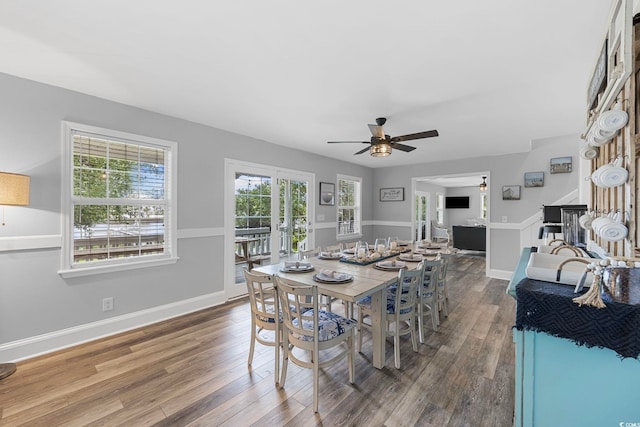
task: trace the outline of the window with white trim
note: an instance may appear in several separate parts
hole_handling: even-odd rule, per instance
[[[338,176],[337,202],[338,234],[339,238],[359,237],[361,234],[361,178],[344,176]]]
[[[64,122],[65,169],[63,198],[65,221],[65,234],[63,240],[63,264],[61,274],[70,276],[108,271],[175,262],[176,238],[176,207],[173,201],[175,186],[177,145],[173,142],[78,124]]]
[[[436,193],[436,220],[437,224],[444,225],[444,194],[442,193]]]
[[[480,217],[486,220],[487,218],[488,202],[488,198],[486,190],[485,192],[481,192],[480,194],[481,204],[480,202],[481,208]]]

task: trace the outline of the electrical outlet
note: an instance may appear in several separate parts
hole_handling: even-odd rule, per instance
[[[114,298],[112,297],[107,297],[109,298],[104,298],[102,301],[102,312],[111,311],[114,309]]]
[[[508,217],[506,216],[502,216],[502,223],[507,223],[508,221]]]

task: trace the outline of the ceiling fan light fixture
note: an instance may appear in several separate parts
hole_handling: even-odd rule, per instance
[[[370,148],[370,152],[371,156],[376,157],[383,157],[388,156],[391,154],[392,150],[391,145],[387,143],[380,143],[376,144],[372,144]]]
[[[486,192],[487,189],[486,176],[484,176],[482,177],[483,181],[479,186],[481,192]]]

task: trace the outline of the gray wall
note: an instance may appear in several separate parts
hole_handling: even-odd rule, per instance
[[[465,209],[445,209],[446,226],[449,228],[454,225],[469,225],[468,220],[480,218],[481,212],[481,204],[480,191],[478,186],[473,187],[462,187],[448,188],[446,195],[449,196],[465,196],[469,197],[469,208]]]
[[[225,157],[316,173],[316,184],[321,181],[336,182],[337,173],[363,177],[363,221],[373,220],[373,169],[286,148],[262,141],[66,90],[0,74],[0,134],[2,149],[0,170],[31,175],[31,203],[28,208],[6,207],[7,225],[0,228],[0,237],[61,235],[61,121],[66,120],[178,142],[178,230],[224,227],[223,190]],[[178,239],[179,261],[173,265],[64,280],[56,273],[60,268],[60,248],[26,251],[0,252],[0,344],[97,321],[223,290],[223,236]],[[325,222],[336,222],[336,208],[315,205],[316,213],[325,215]],[[318,232],[315,243],[323,245],[335,241],[335,229]],[[104,314],[101,309],[101,299],[109,296],[115,297],[115,310]]]
[[[224,227],[223,191],[224,157],[315,173],[317,182],[336,182],[336,174],[343,174],[363,177],[363,215],[365,239],[372,242],[375,237],[393,235],[408,239],[412,219],[410,190],[412,177],[483,171],[489,171],[491,221],[499,221],[502,215],[508,216],[509,222],[521,221],[534,213],[542,203],[549,203],[577,188],[577,173],[548,176],[543,189],[523,189],[523,199],[518,202],[503,202],[500,196],[501,184],[522,184],[524,171],[548,171],[549,157],[577,155],[577,138],[560,138],[535,148],[531,153],[379,169],[375,170],[279,146],[263,141],[66,90],[0,74],[0,142],[2,149],[0,170],[31,175],[31,205],[27,208],[6,207],[7,226],[0,228],[0,238],[59,237],[61,232],[61,121],[66,120],[178,142],[178,231],[220,228]],[[197,297],[223,291],[222,274],[223,236],[205,236],[178,239],[179,262],[172,265],[64,280],[57,274],[60,264],[60,248],[0,252],[0,344],[7,343]],[[500,230],[492,244],[494,268],[513,270],[520,249],[510,235],[512,230]],[[407,192],[404,202],[378,202],[380,187],[404,187]],[[316,233],[316,245],[325,245],[335,241],[335,229],[322,227]],[[316,215],[325,215],[324,223],[336,222],[336,207],[318,206],[316,201]],[[101,311],[101,300],[108,296],[116,298],[115,310],[107,313]]]
[[[491,157],[482,157],[434,163],[375,169],[374,178],[374,192],[381,187],[403,187],[410,190],[412,177],[459,175],[476,173],[482,174],[488,170],[489,214],[489,223],[508,223],[512,226],[508,229],[490,230],[491,247],[490,270],[512,271],[519,258],[520,250],[520,223],[532,216],[539,214],[542,204],[551,204],[577,189],[580,178],[577,168],[579,140],[578,134],[536,141],[530,152]],[[374,201],[374,216],[377,221],[411,221],[412,216],[410,199],[403,202],[384,202]],[[575,170],[571,173],[549,175],[550,158],[572,156]],[[524,172],[545,172],[544,188],[524,188]],[[502,189],[504,185],[521,185],[521,200],[502,200]]]

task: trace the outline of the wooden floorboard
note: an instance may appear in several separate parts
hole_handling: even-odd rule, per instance
[[[247,366],[250,320],[247,300],[241,300],[21,362],[16,373],[0,382],[0,426],[297,426],[511,426],[513,421],[515,356],[511,330],[515,314],[515,301],[505,293],[507,281],[485,278],[485,259],[478,254],[452,255],[447,277],[450,296],[448,317],[441,316],[441,324],[435,333],[428,324],[424,343],[413,353],[409,339],[402,339],[401,370],[394,369],[392,341],[387,341],[385,369],[377,370],[371,366],[371,344],[369,332],[363,332],[362,352],[356,355],[355,385],[349,384],[346,362],[321,371],[319,414],[312,412],[311,371],[289,364],[285,387],[281,390],[274,385],[273,348],[257,344],[252,367]]]

